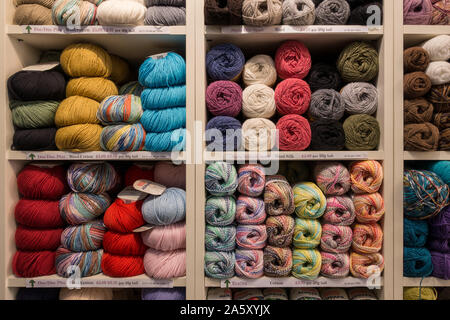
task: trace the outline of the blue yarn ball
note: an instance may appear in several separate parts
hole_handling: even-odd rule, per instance
[[[100,144],[102,149],[106,151],[121,152],[142,151],[145,144],[146,134],[142,124],[138,123],[137,124],[127,125],[118,125],[108,126],[104,127],[101,133],[100,140]]]
[[[141,294],[142,300],[164,300],[169,301],[182,300],[186,300],[186,288],[157,288],[155,289],[143,289]]]
[[[144,90],[141,95],[141,101],[143,109],[146,110],[163,109],[177,107],[186,107],[186,86],[182,85],[183,86],[167,87],[163,88],[147,89]]]
[[[206,66],[208,75],[210,79],[214,81],[221,80],[232,80],[237,78],[241,73],[245,64],[245,57],[241,49],[236,46],[232,44],[221,44],[214,47],[207,53],[206,58]]]
[[[423,248],[412,248],[404,247],[404,275],[406,277],[427,277],[431,275],[433,271],[433,267],[430,250]]]
[[[428,222],[424,221],[415,221],[404,218],[404,245],[407,247],[424,247],[426,244],[429,232]]]
[[[411,219],[417,219],[421,220],[430,218],[440,213],[449,203],[449,186],[443,182],[439,176],[430,171],[408,170],[404,174],[404,212],[405,216]]]
[[[185,143],[186,129],[182,129],[178,129],[171,131],[167,132],[159,133],[148,132],[146,136],[145,149],[146,151],[157,152],[168,152],[185,151]]]
[[[186,214],[186,193],[184,190],[177,188],[169,188],[160,196],[156,196],[150,195],[144,202],[142,206],[142,213],[145,221],[150,224],[158,226],[164,226],[173,224],[185,220]]]
[[[146,59],[139,69],[139,81],[144,87],[151,88],[169,87],[184,84],[186,80],[186,64],[184,58],[178,54],[173,52],[169,52],[164,57],[164,54],[150,57]]]
[[[148,132],[160,133],[170,131],[181,128],[185,128],[186,124],[186,108],[182,107],[176,108],[171,108],[160,110],[146,110],[143,114],[140,120],[145,130]]]
[[[445,183],[450,186],[450,161],[436,161],[438,162],[433,162],[429,164],[427,169],[437,174],[443,181]]]
[[[206,137],[207,149],[211,151],[236,151],[241,149],[242,143],[242,126],[239,120],[231,117],[225,116],[218,116],[211,119],[208,123],[206,127]],[[223,138],[220,139],[219,132]]]

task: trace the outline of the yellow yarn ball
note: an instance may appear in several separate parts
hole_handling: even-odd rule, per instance
[[[89,288],[75,289],[71,290],[67,288],[61,288],[59,296],[59,300],[113,300],[113,290],[108,288]]]
[[[113,95],[118,95],[118,89],[116,85],[111,81],[107,79],[98,77],[94,78],[87,78],[84,77],[80,78],[76,78],[69,81],[66,88],[66,97],[76,96],[80,96],[92,99],[100,103],[106,98]]]
[[[58,129],[55,138],[55,142],[58,149],[62,151],[78,152],[101,151],[100,141],[100,137],[102,130],[102,126],[95,124],[78,124],[80,125],[75,125]]]
[[[404,300],[430,300],[432,301],[437,300],[437,292],[435,288],[427,287],[421,287],[423,288],[416,287],[412,287],[410,288],[405,288],[404,291]]]
[[[96,45],[84,43],[70,45],[61,53],[60,62],[65,73],[72,77],[110,77],[112,70],[112,61],[110,55],[102,48]]]
[[[130,69],[128,64],[125,60],[120,57],[115,55],[111,55],[112,63],[112,74],[111,72],[110,80],[114,81],[116,84],[120,85],[125,83],[129,81],[130,75]]]
[[[100,105],[100,103],[94,100],[85,97],[79,96],[71,96],[61,102],[57,110],[55,117],[55,123],[58,128],[70,126],[80,124],[98,124],[100,123],[96,115]]]

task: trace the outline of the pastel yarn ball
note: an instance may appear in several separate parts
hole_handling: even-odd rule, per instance
[[[111,198],[105,193],[97,194],[91,193],[71,192],[60,199],[59,206],[60,214],[64,221],[70,225],[80,225],[91,221],[100,217],[108,208],[111,204]]]
[[[125,125],[118,125],[106,126],[102,131],[100,137],[100,144],[101,148],[105,151],[119,152],[123,152],[142,151],[145,146],[146,136],[146,132],[142,124],[138,123],[137,124]]]
[[[106,227],[101,220],[97,220],[82,225],[69,227],[64,230],[61,236],[61,242],[62,246],[69,250],[76,252],[93,251],[101,249],[104,235],[106,231]]]
[[[235,252],[205,252],[205,265],[204,270],[207,277],[218,279],[229,279],[235,275]]]
[[[306,249],[294,249],[292,254],[293,260],[292,275],[296,278],[304,280],[315,280],[319,275],[321,270],[322,264],[322,258],[320,253],[318,250]]]
[[[295,210],[296,215],[300,218],[309,219],[317,219],[321,217],[324,213],[326,208],[326,199],[319,187],[313,183],[309,182],[299,183],[293,187],[294,200]]]
[[[266,225],[238,225],[236,231],[236,244],[239,249],[244,250],[259,250],[263,249],[266,245],[268,234],[266,227]]]
[[[450,59],[450,35],[446,34],[442,34],[434,37],[427,41],[420,46],[427,51],[430,57],[430,61],[446,61]]]
[[[240,224],[251,225],[255,225],[262,224],[266,219],[266,215],[265,208],[263,199],[245,196],[239,196],[237,200],[236,213],[236,221]]]
[[[143,25],[146,11],[146,8],[143,4],[136,1],[110,1],[102,1],[97,9],[97,19],[100,25],[113,26],[126,26]]]
[[[347,193],[350,189],[351,185],[350,174],[346,167],[342,163],[336,162],[321,162],[314,167],[314,175],[316,183],[326,196],[341,196]]]
[[[236,213],[236,199],[232,196],[225,196],[221,197],[215,196],[211,196],[207,198],[205,206],[205,220],[209,225],[216,226],[226,226],[231,224],[234,222]]]
[[[98,109],[97,113],[97,117],[100,122],[104,125],[118,124],[127,123],[133,124],[139,122],[143,112],[140,97],[132,95],[120,95],[118,96],[110,96],[102,101]]]
[[[236,275],[245,278],[252,279],[256,279],[262,277],[264,273],[264,269],[263,250],[236,250],[235,254],[236,260],[235,269]]]
[[[347,253],[342,254],[338,254],[323,252],[321,252],[322,264],[321,271],[321,275],[322,275],[328,278],[336,279],[340,279],[344,278],[348,276],[350,272],[350,259]]]
[[[250,164],[241,166],[238,171],[238,192],[244,195],[255,197],[259,196],[263,193],[265,186],[266,179],[265,178],[265,170],[263,166],[258,164]]]
[[[275,93],[273,89],[263,84],[255,84],[247,87],[242,93],[242,112],[245,117],[250,118],[266,118],[268,119],[275,115],[276,111],[275,97]]]
[[[151,229],[141,233],[143,244],[148,247],[156,250],[163,251],[171,251],[179,249],[186,249],[186,222],[180,222],[178,223],[166,226],[156,226]]]
[[[182,249],[167,252],[154,250],[155,249],[148,249],[144,257],[144,261],[145,273],[150,277],[156,279],[169,279],[183,277],[186,275],[186,250]]]
[[[273,87],[277,80],[277,74],[274,61],[271,56],[265,55],[256,55],[247,61],[244,67],[242,79],[243,78],[244,85],[248,86],[256,84],[263,84],[268,86]]]
[[[352,245],[352,241],[353,233],[351,228],[347,226],[337,226],[326,224],[322,227],[321,249],[326,252],[335,253],[345,253],[349,250]]]
[[[367,279],[374,275],[383,273],[384,268],[384,258],[381,254],[377,253],[371,254],[366,254],[362,255],[355,252],[350,253],[350,272],[354,277],[363,279]]]
[[[380,162],[373,160],[368,160],[366,161],[361,161],[355,162],[350,165],[350,177],[352,185],[351,187],[352,191],[356,194],[370,194],[375,193],[379,191],[383,182],[384,175],[382,166]]]
[[[263,118],[253,118],[245,121],[242,126],[242,133],[243,143],[245,150],[252,151],[266,151],[271,150],[275,147],[276,143],[276,126],[271,120]]]
[[[319,246],[321,240],[322,234],[322,227],[319,221],[310,219],[300,219],[296,218],[295,221],[295,225],[293,243],[294,247],[300,249],[313,249]]]
[[[52,10],[52,19],[54,24],[63,26],[70,25],[70,23],[73,23],[73,12],[77,12],[77,23],[83,26],[88,25],[93,25],[96,23],[97,13],[97,6],[89,1],[77,0],[58,0],[53,3]]]
[[[185,220],[186,216],[186,193],[184,190],[177,188],[167,188],[161,196],[149,195],[142,205],[142,214],[145,221],[150,224],[160,226],[172,224]]]
[[[221,252],[225,252],[234,251],[236,244],[236,227],[234,226],[216,227],[207,225],[205,233],[205,247],[207,251]]]
[[[146,59],[139,69],[139,81],[142,86],[149,88],[171,87],[185,84],[186,80],[186,63],[183,57],[176,53],[172,52],[165,54],[152,56]]]
[[[294,220],[291,216],[285,215],[281,215],[279,216],[270,216],[266,221],[266,227],[268,239],[268,244],[275,247],[279,247],[284,248],[289,247],[292,243],[296,224]]]
[[[87,43],[80,43],[76,44],[73,44],[66,47],[61,54],[60,59],[61,66],[66,74],[73,78],[80,77],[104,77],[106,78],[110,76],[112,71],[112,63],[111,56],[102,48],[96,45]],[[67,0],[58,0],[63,2]]]
[[[75,163],[70,166],[67,172],[67,181],[69,186],[74,192],[93,193],[100,194],[112,190],[118,183],[120,178],[114,167],[110,164],[105,162],[100,163]]]
[[[264,201],[266,209],[268,215],[272,216],[283,215],[289,215],[293,213],[295,209],[294,204],[294,196],[292,188],[289,183],[284,176],[276,175],[278,176],[268,176],[266,179],[266,183],[264,193]]]
[[[236,190],[238,186],[237,173],[236,168],[232,165],[225,162],[215,162],[207,167],[205,174],[205,188],[211,195],[220,196],[233,195]]]
[[[324,214],[322,220],[325,224],[329,224],[343,226],[348,226],[352,225],[356,217],[355,206],[352,200],[349,196],[343,195],[345,196],[337,196],[327,197],[327,206]]]

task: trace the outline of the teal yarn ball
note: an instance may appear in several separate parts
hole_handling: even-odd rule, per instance
[[[430,218],[440,213],[449,203],[449,187],[434,173],[430,171],[408,170],[404,174],[403,184],[404,186],[404,213],[407,218],[415,220],[422,220]]]
[[[179,85],[181,86],[148,89],[144,89],[141,95],[141,100],[143,109],[148,110],[155,110],[178,107],[186,107],[186,85]]]
[[[404,245],[407,247],[425,247],[428,237],[429,231],[428,223],[426,221],[418,220],[411,220],[404,218]]]
[[[108,126],[104,127],[101,133],[100,138],[100,146],[104,151],[123,152],[140,151],[144,149],[146,138],[146,133],[141,123],[126,125],[118,125]]]
[[[403,264],[404,276],[407,277],[427,277],[431,275],[433,271],[433,266],[431,254],[429,250],[425,248],[411,248],[405,247],[404,250]]]
[[[217,196],[211,196],[207,198],[205,208],[205,219],[208,224],[214,226],[226,226],[231,224],[234,222],[236,213],[236,199],[232,196],[225,196],[221,197]]]
[[[208,277],[218,279],[227,279],[232,278],[235,274],[235,254],[232,250],[232,252],[205,252],[205,275]]]
[[[213,251],[226,252],[233,251],[236,246],[236,227],[234,226],[217,227],[206,225],[205,240],[205,247],[207,251]]]
[[[207,167],[205,174],[205,187],[208,192],[212,195],[216,196],[220,196],[233,195],[238,187],[238,180],[236,168],[232,165],[225,162],[215,162]]]
[[[168,188],[162,195],[158,196],[150,195],[144,202],[142,206],[142,214],[145,221],[150,224],[158,226],[164,226],[173,224],[185,220],[186,216],[186,193],[184,190],[177,188]]]
[[[428,170],[433,172],[439,176],[443,181],[445,183],[450,186],[450,161],[436,161],[438,162],[433,162],[428,165]]]
[[[184,151],[186,143],[185,139],[186,137],[186,129],[182,128],[167,132],[159,133],[147,132],[146,136],[145,145],[145,150],[155,152],[171,152]]]
[[[144,87],[151,88],[169,87],[184,84],[186,80],[186,64],[184,58],[178,54],[173,52],[168,52],[167,54],[163,54],[152,56],[146,59],[139,69],[139,81]]]
[[[140,120],[144,128],[147,132],[160,133],[171,131],[176,129],[185,128],[186,124],[186,108],[182,107],[177,107],[175,108],[170,108],[159,110],[146,110],[143,114]]]
[[[100,104],[99,108],[97,112],[97,117],[100,122],[104,125],[118,124],[129,123],[131,124],[139,122],[143,112],[140,97],[132,95],[119,95],[115,96],[110,96],[104,99]]]
[[[111,199],[106,193],[98,194],[90,193],[72,192],[62,197],[59,203],[59,210],[62,218],[68,225],[78,225],[86,223],[98,218],[105,213],[111,204]]]
[[[119,91],[119,95],[123,95],[130,94],[140,97],[144,88],[138,81],[135,81],[127,83],[120,87]]]

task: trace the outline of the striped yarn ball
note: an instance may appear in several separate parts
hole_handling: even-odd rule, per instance
[[[286,178],[282,176],[277,175],[275,176],[270,176],[266,178],[266,182],[264,194],[264,202],[266,207],[266,211],[268,215],[272,216],[285,215],[290,215],[295,211],[294,202],[294,197],[292,188]]]
[[[382,255],[378,253],[370,254],[364,254],[364,255],[353,252],[350,256],[350,272],[354,277],[359,278],[367,279],[375,274],[381,274],[384,269],[384,259]]]
[[[101,262],[103,254],[103,250],[101,249],[96,251],[78,252],[73,252],[63,247],[57,248],[55,261],[56,271],[59,276],[66,278],[68,278],[74,274],[79,267],[79,277],[88,277],[96,275],[102,272],[101,266]]]
[[[264,203],[263,199],[244,196],[239,196],[237,202],[236,217],[236,221],[241,224],[250,225],[254,225],[263,224],[266,219],[266,215]]]
[[[289,247],[292,243],[294,233],[295,221],[291,216],[282,215],[280,216],[273,216],[268,218],[266,222],[266,226],[268,237],[268,241],[269,245],[276,247]]]
[[[356,224],[353,229],[353,238],[352,247],[354,251],[362,254],[375,253],[380,252],[383,244],[383,231],[380,225],[376,223],[370,224]]]
[[[300,183],[294,186],[293,190],[294,196],[295,213],[299,218],[310,219],[317,219],[321,217],[324,213],[326,208],[326,199],[324,195],[318,186],[313,183],[309,182],[303,182],[305,183]]]
[[[350,175],[352,186],[352,191],[356,194],[364,194],[368,193],[370,194],[378,192],[383,182],[383,168],[381,164],[377,161],[373,160],[368,160],[366,161],[361,161],[352,163],[350,167]]]
[[[207,198],[205,208],[205,219],[208,224],[214,226],[226,226],[231,224],[234,222],[236,213],[236,199],[232,196],[227,196],[219,197],[215,196],[211,196]]]
[[[356,215],[355,211],[355,207],[352,199],[348,196],[335,196],[327,198],[327,206],[324,214],[322,220],[325,224],[329,224],[343,226],[348,226],[352,225],[355,220]]]
[[[315,280],[319,275],[321,270],[322,262],[321,255],[318,250],[306,249],[293,249],[293,262],[292,275],[297,278],[304,280]]]
[[[205,246],[208,251],[229,252],[234,250],[236,245],[236,227],[232,226],[220,227],[206,226],[205,237]]]
[[[263,259],[264,255],[262,250],[236,250],[235,255],[236,259],[235,270],[237,276],[245,278],[254,279],[261,278],[264,274],[264,261]]]
[[[105,162],[100,163],[75,163],[70,166],[67,172],[67,181],[72,191],[77,192],[94,193],[98,194],[112,190],[120,180],[120,178],[113,166]]]
[[[101,216],[108,208],[111,204],[111,198],[105,193],[100,194],[86,193],[76,193],[72,192],[62,197],[59,203],[59,208],[61,216],[66,223],[70,225],[79,225],[93,220]]]
[[[385,213],[385,209],[384,200],[379,192],[371,194],[355,195],[354,194],[353,201],[355,208],[356,218],[358,222],[364,224],[369,223],[373,223],[377,222],[381,220]]]
[[[239,168],[238,175],[238,190],[241,194],[253,197],[257,197],[261,195],[264,191],[265,185],[265,171],[264,167],[258,164],[249,164],[243,166]]]
[[[236,168],[232,165],[225,162],[216,162],[208,166],[206,170],[205,177],[205,188],[211,195],[220,196],[233,195],[236,190],[238,186],[237,177],[237,173]]]
[[[236,232],[236,244],[239,249],[246,250],[258,250],[263,249],[266,245],[267,240],[268,236],[265,225],[238,225]]]
[[[264,274],[269,277],[286,277],[290,275],[292,268],[293,263],[292,256],[292,252],[290,248],[279,248],[271,246],[267,246],[264,250]]]
[[[227,279],[232,278],[235,274],[235,252],[205,252],[205,276],[216,279]]]
[[[319,246],[321,241],[322,231],[322,227],[319,221],[310,219],[301,219],[297,218],[295,221],[295,225],[293,243],[295,248],[302,249],[313,249]]]
[[[100,104],[99,108],[97,112],[97,117],[100,122],[104,125],[119,124],[126,123],[133,124],[139,122],[140,119],[143,113],[141,101],[140,97],[129,94],[125,95],[111,96],[104,99]]]
[[[350,248],[352,244],[352,237],[353,233],[351,228],[347,226],[337,226],[326,224],[323,227],[321,242],[321,249],[326,252],[335,253],[343,253],[347,252]]]
[[[346,194],[350,190],[351,184],[350,178],[350,174],[346,167],[342,164],[338,162],[324,162],[316,165],[314,169],[314,174],[315,180],[320,189],[328,196],[340,196]]]
[[[124,152],[141,151],[145,148],[146,134],[145,130],[142,125],[143,124],[137,123],[138,124],[126,125],[120,125],[106,126],[102,131],[100,137],[100,144],[101,148],[105,151],[120,152]]]
[[[321,274],[326,277],[335,279],[344,278],[348,276],[350,272],[350,258],[347,253],[343,254],[337,254],[333,253],[321,252],[322,263]]]
[[[91,222],[78,226],[74,226],[66,228],[63,232],[61,236],[61,242],[62,246],[71,251],[78,252],[90,251],[94,251],[102,248],[102,244],[104,235],[106,231],[106,228],[102,220],[99,220]]]

